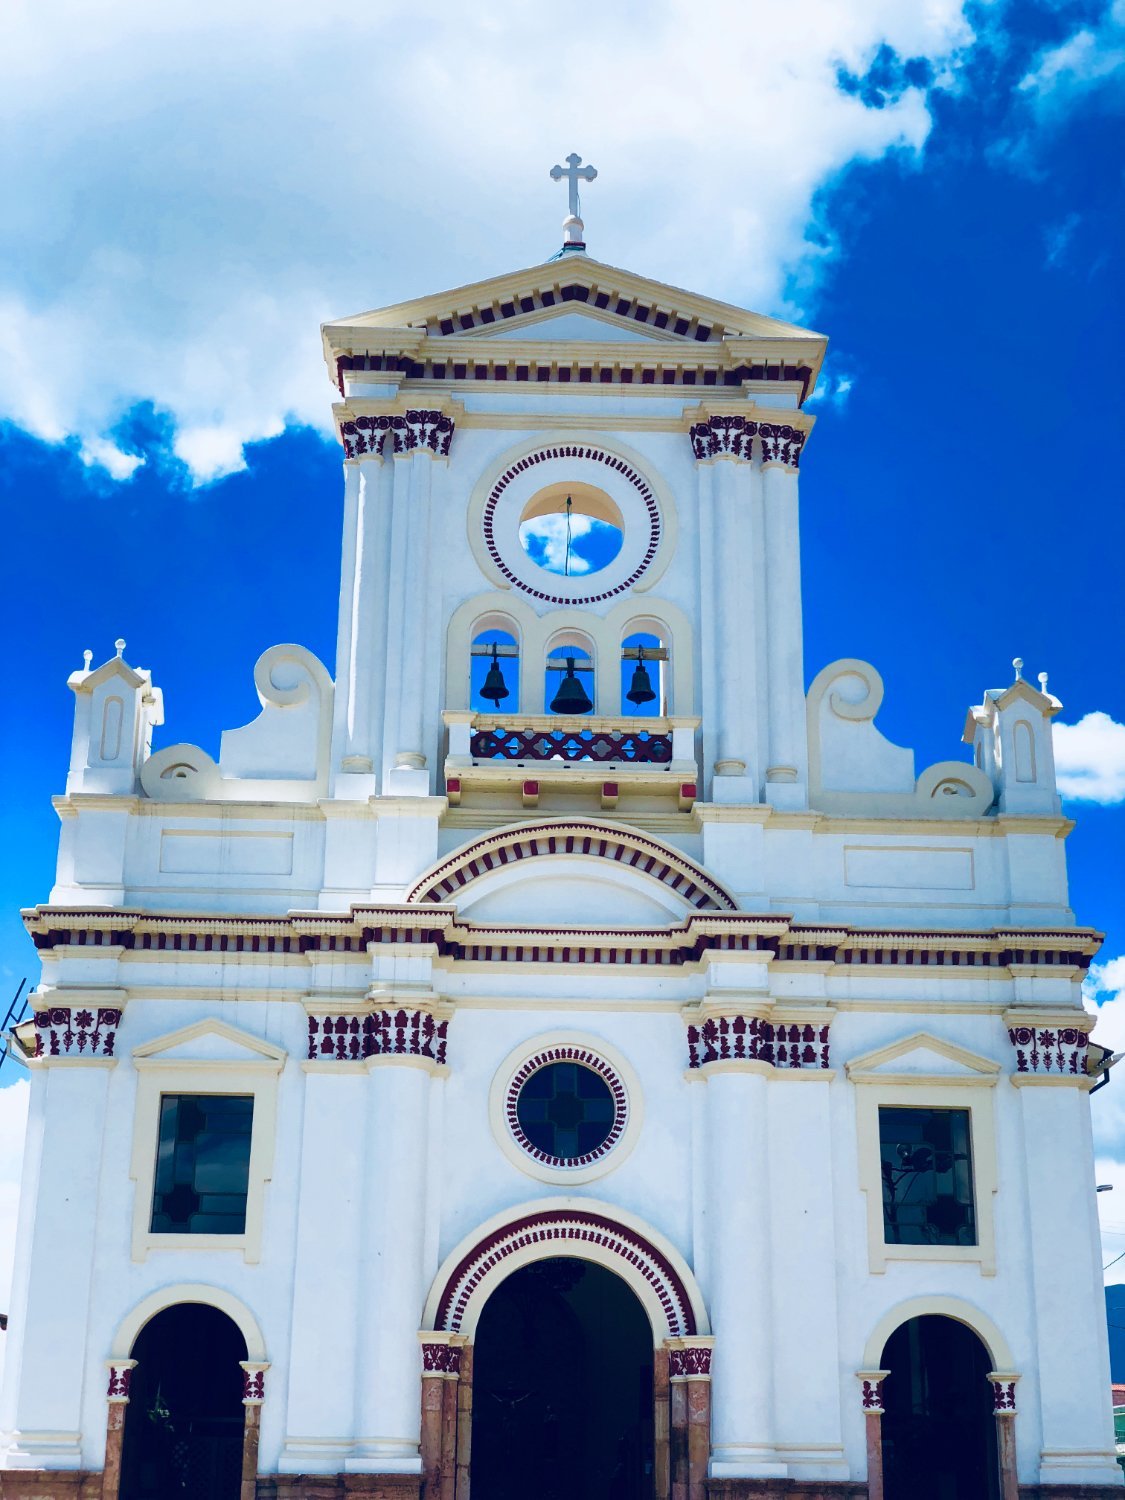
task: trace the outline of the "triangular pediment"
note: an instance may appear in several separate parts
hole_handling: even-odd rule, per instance
[[[926,1032],[918,1032],[851,1059],[846,1064],[847,1077],[854,1083],[936,1082],[949,1083],[969,1083],[984,1087],[994,1082],[1001,1071],[1000,1065],[988,1058]]]
[[[825,338],[811,330],[602,263],[585,255],[571,255],[436,294],[334,320],[322,325],[328,348],[361,341],[363,335],[383,331],[410,332],[421,337],[460,337],[475,333],[497,332],[521,319],[558,308],[631,328],[634,336],[707,343],[731,337],[825,345]]]
[[[252,1064],[265,1065],[280,1071],[288,1055],[285,1049],[218,1019],[208,1017],[142,1044],[132,1050],[135,1063],[188,1063]]]
[[[649,344],[670,339],[690,343],[686,337],[651,328],[638,327],[610,313],[548,309],[514,317],[502,326],[492,325],[475,329],[465,337],[478,341],[601,343],[612,342]]]

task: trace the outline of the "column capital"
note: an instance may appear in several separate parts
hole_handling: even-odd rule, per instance
[[[1015,1385],[1020,1378],[1020,1373],[1009,1371],[990,1371],[986,1377],[991,1386],[994,1415],[998,1417],[1007,1416],[1011,1417],[1016,1415]]]
[[[779,423],[759,422],[758,427],[763,467],[778,465],[793,473],[797,473],[801,453],[808,434],[804,428]]]
[[[726,456],[746,463],[751,460],[753,439],[760,427],[756,421],[737,414],[701,414],[700,420],[691,426],[689,434],[695,459],[703,461]]]
[[[240,1361],[240,1368],[244,1371],[243,1393],[242,1400],[244,1405],[261,1405],[264,1400],[264,1391],[265,1373],[270,1367],[270,1362]]]
[[[347,1014],[331,1013],[311,1013],[308,1017],[308,1062],[361,1062],[380,1057],[422,1058],[440,1067],[446,1063],[448,1014],[436,1014],[429,1008],[410,1007],[381,1009]]]
[[[124,1010],[119,1007],[80,1006],[76,1007],[40,1006],[33,1010],[35,1048],[33,1062],[49,1062],[53,1059],[107,1061],[115,1058],[115,1040]]]
[[[860,1383],[861,1407],[865,1414],[880,1416],[884,1413],[882,1390],[883,1382],[891,1372],[884,1369],[856,1371],[856,1377]]]
[[[1019,1083],[1039,1079],[1065,1080],[1089,1087],[1095,1081],[1086,1070],[1090,1049],[1089,1033],[1094,1019],[1085,1013],[1055,1015],[1030,1015],[1025,1018],[1010,1011],[1005,1014],[1009,1040],[1015,1051],[1015,1069],[1012,1082]]]
[[[692,1380],[710,1380],[712,1355],[715,1341],[713,1336],[686,1336],[665,1340],[664,1345],[669,1355],[669,1377],[671,1381]]]
[[[349,415],[346,410],[338,411],[338,422],[340,439],[348,459],[385,457],[388,450],[396,457],[409,456],[416,452],[427,453],[433,457],[448,457],[455,428],[454,417],[440,409],[411,408],[395,413]]]
[[[131,1359],[106,1361],[108,1372],[107,1400],[111,1403],[127,1403],[129,1399],[132,1372],[136,1367],[138,1361]]]
[[[418,1336],[422,1347],[423,1377],[432,1377],[455,1380],[459,1378],[461,1365],[461,1351],[469,1343],[466,1335],[438,1330],[421,1330]]]
[[[719,1014],[709,1014],[699,1011],[689,1018],[687,1029],[689,1071],[730,1063],[746,1063],[748,1071],[774,1070],[827,1072],[831,1069],[830,1046],[830,1017],[808,1020],[766,1019],[759,1011],[770,1006],[768,996],[762,1005]]]

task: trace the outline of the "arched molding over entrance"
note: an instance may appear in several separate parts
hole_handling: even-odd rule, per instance
[[[212,1307],[228,1316],[240,1330],[247,1347],[247,1362],[263,1363],[268,1360],[264,1339],[255,1316],[239,1299],[223,1289],[200,1283],[181,1283],[156,1290],[136,1305],[119,1326],[111,1347],[110,1359],[115,1361],[127,1359],[140,1332],[157,1314],[170,1307],[181,1304],[202,1304]]]
[[[460,1333],[472,1341],[483,1306],[496,1286],[515,1270],[539,1260],[568,1257],[594,1261],[618,1275],[636,1295],[650,1320],[655,1348],[668,1339],[711,1332],[701,1292],[686,1261],[666,1239],[636,1216],[594,1199],[565,1197],[535,1201],[494,1217],[465,1238],[444,1261],[433,1283],[423,1318],[423,1330]]]
[[[699,865],[674,849],[627,827],[605,825],[589,819],[520,824],[470,842],[444,859],[419,879],[406,895],[407,904],[441,903],[456,899],[457,892],[476,879],[517,862],[553,856],[583,857],[615,862],[671,889],[689,908],[700,911],[735,911],[738,906],[728,891]]]
[[[1010,1371],[1015,1369],[1010,1349],[1000,1329],[983,1311],[966,1301],[951,1296],[934,1295],[913,1298],[899,1304],[883,1315],[870,1335],[864,1351],[864,1369],[871,1370],[878,1368],[887,1342],[898,1328],[913,1319],[925,1316],[941,1316],[962,1323],[978,1336],[989,1353],[994,1370]]]

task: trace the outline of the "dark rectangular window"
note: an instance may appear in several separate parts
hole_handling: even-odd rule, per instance
[[[254,1096],[226,1095],[165,1095],[161,1097],[154,1197],[151,1226],[153,1233],[238,1234],[245,1232],[246,1206]]]
[[[879,1123],[885,1243],[894,1244],[941,1245],[972,1245],[977,1244],[972,1173],[970,1110],[879,1107]]]

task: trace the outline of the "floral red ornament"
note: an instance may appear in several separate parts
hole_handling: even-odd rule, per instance
[[[1012,1026],[1007,1033],[1016,1053],[1016,1073],[1085,1077],[1090,1037],[1086,1031],[1077,1027],[1056,1028],[1027,1026]]]
[[[309,1016],[308,1021],[308,1060],[357,1061],[376,1056],[420,1056],[443,1065],[446,1059],[448,1021],[436,1019],[427,1011],[401,1009],[396,1011],[380,1011],[362,1015],[339,1015]]]
[[[460,1373],[461,1351],[459,1346],[443,1342],[424,1342],[422,1346],[423,1360],[423,1374],[455,1375]]]
[[[82,1007],[76,1011],[62,1007],[34,1011],[35,1057],[113,1057],[117,1029],[123,1016],[119,1008],[100,1008],[95,1012]]]

